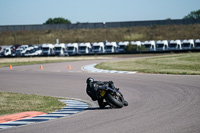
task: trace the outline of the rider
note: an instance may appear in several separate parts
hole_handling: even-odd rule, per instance
[[[110,105],[106,102],[102,102],[105,100],[103,98],[99,97],[98,93],[98,89],[101,87],[105,87],[108,86],[108,87],[117,89],[119,88],[115,88],[114,83],[111,81],[106,82],[98,81],[94,81],[94,79],[90,77],[91,78],[89,78],[86,80],[87,86],[86,90],[87,94],[91,97],[93,101],[98,100],[98,105],[99,103],[100,108],[104,108],[105,106]],[[124,100],[124,105],[126,106],[129,104],[125,101]]]

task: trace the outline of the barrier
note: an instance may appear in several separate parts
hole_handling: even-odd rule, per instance
[[[10,25],[0,26],[0,32],[7,31],[22,31],[41,30],[56,29],[58,30],[69,29],[67,30],[76,29],[88,29],[107,28],[119,28],[130,27],[141,26],[145,26],[164,25],[176,25],[185,24],[183,25],[189,24],[193,24],[200,23],[200,19],[176,19],[172,20],[159,20],[141,21],[133,21],[115,22],[111,22],[89,23],[85,23],[67,24],[52,24],[34,25]]]

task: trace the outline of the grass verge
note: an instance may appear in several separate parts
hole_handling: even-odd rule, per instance
[[[62,62],[66,62],[68,61],[58,60],[53,60],[49,61],[45,60],[46,61],[32,61],[18,62],[12,62],[4,63],[0,63],[0,67],[7,67],[11,65],[14,66],[18,66],[29,65],[38,64],[53,63]],[[71,61],[73,61],[72,59]]]
[[[28,111],[36,111],[48,113],[55,111],[62,108],[67,105],[57,100],[62,99],[48,96],[41,96],[30,94],[22,94],[7,92],[0,92],[0,115],[4,115],[16,113]]]
[[[35,57],[19,58],[1,58],[0,63],[0,67],[7,67],[11,65],[14,66],[30,65],[37,64],[51,63],[64,62],[78,61],[87,60],[97,60],[106,59],[110,59],[113,57],[97,56],[87,56],[83,57]]]
[[[200,53],[186,53],[184,54],[178,54],[166,55],[157,57],[153,57],[127,60],[125,61],[111,62],[107,62],[101,63],[95,66],[96,68],[110,70],[116,70],[131,71],[135,71],[143,73],[153,73],[168,74],[172,74],[191,75],[200,75]]]

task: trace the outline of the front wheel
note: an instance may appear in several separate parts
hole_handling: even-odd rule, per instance
[[[101,109],[102,109],[106,106],[104,102],[103,103],[103,99],[98,99],[98,104]]]
[[[122,108],[123,106],[122,98],[120,96],[109,94],[111,93],[107,93],[106,96],[107,102],[114,106],[118,108]]]

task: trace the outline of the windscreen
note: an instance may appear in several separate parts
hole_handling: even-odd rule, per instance
[[[81,46],[80,45],[79,50],[86,50],[86,46]]]
[[[183,42],[182,47],[190,47],[190,43],[184,43]]]
[[[61,47],[56,47],[55,49],[56,51],[60,51],[61,49]]]
[[[119,45],[119,49],[124,49],[125,47],[125,45],[121,45],[120,47]]]
[[[200,43],[198,43],[200,42],[196,43],[196,47],[200,47]]]
[[[108,49],[112,49],[112,46],[107,46],[104,48]]]
[[[94,46],[93,49],[95,50],[99,50],[100,46]]]
[[[74,50],[74,47],[67,47],[67,50]]]
[[[49,48],[43,48],[43,51],[49,51]]]
[[[164,44],[158,44],[157,43],[156,48],[163,48],[164,46]]]
[[[151,48],[151,44],[145,44],[144,46],[147,48]]]

